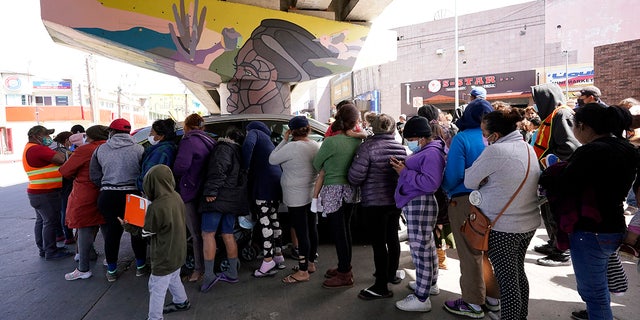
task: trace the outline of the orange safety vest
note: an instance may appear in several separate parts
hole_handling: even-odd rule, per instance
[[[62,187],[62,176],[58,170],[60,166],[52,164],[42,167],[33,167],[29,165],[26,158],[26,154],[29,148],[38,145],[33,143],[27,143],[23,153],[22,163],[29,180],[28,189],[39,190],[57,189]]]
[[[534,149],[539,160],[546,156],[548,151],[551,140],[552,128],[553,119],[557,113],[561,108],[571,109],[566,106],[559,106],[553,110],[551,114],[546,117],[538,129],[536,139],[534,145]]]

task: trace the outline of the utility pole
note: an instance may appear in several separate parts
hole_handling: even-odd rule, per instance
[[[117,114],[118,118],[120,118],[122,117],[121,113],[122,111],[121,99],[122,89],[119,85],[117,88]]]
[[[93,85],[91,77],[91,68],[92,66],[91,55],[87,55],[85,61],[87,77],[87,83],[89,103],[89,107],[91,115],[91,119],[93,123],[97,124],[98,123],[98,119],[96,119],[96,113],[94,107]],[[83,101],[81,101],[81,106],[83,103]]]

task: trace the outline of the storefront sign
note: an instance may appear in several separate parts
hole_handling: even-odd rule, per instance
[[[70,90],[71,88],[71,81],[33,81],[33,89],[44,90],[50,89],[61,90]]]
[[[3,85],[8,92],[12,94],[31,94],[31,90],[29,84],[28,86],[29,81],[28,77],[14,74],[9,74],[11,75],[6,75],[2,77]]]
[[[549,68],[546,74],[546,78],[547,82],[555,83],[559,85],[561,88],[565,89],[566,85],[566,78],[565,74],[568,74],[568,81],[570,92],[572,88],[575,88],[589,85],[593,85],[594,81],[594,66],[583,66],[581,67],[570,67],[567,69],[564,67],[559,67]]]
[[[503,73],[461,77],[457,80],[461,99],[466,100],[471,89],[478,86],[485,88],[489,95],[494,94],[519,93],[530,92],[530,87],[535,84],[535,70],[522,71],[509,73]],[[413,97],[422,97],[426,100],[433,98],[439,98],[444,100],[455,98],[455,79],[449,78],[435,79],[401,84],[401,97],[405,97],[402,101],[407,106],[413,106]]]

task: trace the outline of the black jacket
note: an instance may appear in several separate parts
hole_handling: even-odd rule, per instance
[[[210,157],[203,189],[203,196],[200,202],[199,212],[219,212],[229,214],[244,215],[248,213],[246,171],[241,168],[241,146],[231,140],[220,138]],[[216,200],[212,202],[207,202],[205,197],[211,197],[216,196]]]

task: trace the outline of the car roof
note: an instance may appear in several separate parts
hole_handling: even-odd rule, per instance
[[[280,120],[286,122],[297,115],[277,114],[223,114],[221,115],[211,115],[203,117],[205,125],[218,122],[246,121]],[[310,126],[314,129],[325,133],[329,126],[312,118],[308,118]],[[183,121],[178,124],[182,127]]]

